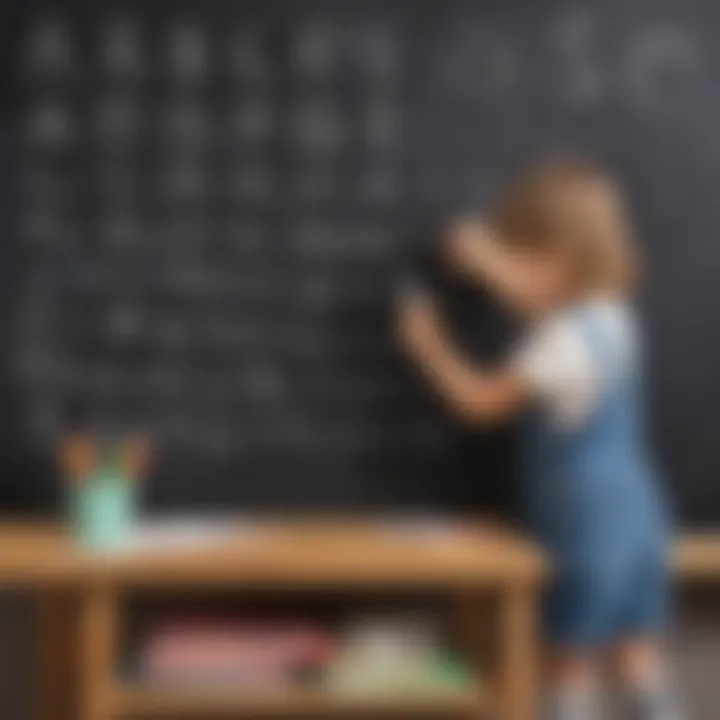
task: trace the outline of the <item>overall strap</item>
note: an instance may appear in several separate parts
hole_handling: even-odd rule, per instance
[[[622,343],[614,341],[609,330],[597,313],[587,310],[579,310],[573,318],[574,325],[583,336],[590,350],[591,356],[603,380],[603,395],[607,395],[607,391],[627,380],[629,375],[629,367],[628,358]]]

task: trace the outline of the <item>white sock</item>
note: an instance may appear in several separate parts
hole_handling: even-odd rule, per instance
[[[599,694],[595,686],[585,685],[575,685],[564,687],[554,689],[547,699],[543,714],[543,720],[600,720],[601,712],[601,706]]]
[[[629,690],[631,709],[633,713],[633,720],[683,720],[684,716],[676,689],[674,679],[669,673],[659,671],[639,681],[635,681]]]

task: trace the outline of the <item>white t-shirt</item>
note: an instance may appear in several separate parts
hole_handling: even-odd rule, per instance
[[[558,427],[567,428],[576,427],[597,407],[607,376],[606,369],[602,367],[603,360],[594,348],[589,346],[585,335],[570,312],[562,312],[545,320],[522,341],[514,356],[514,362],[533,387],[550,418]],[[583,308],[585,314],[592,313],[602,332],[611,354],[617,358],[619,353],[630,362],[634,362],[638,354],[637,332],[632,314],[625,304],[611,300],[594,300]]]

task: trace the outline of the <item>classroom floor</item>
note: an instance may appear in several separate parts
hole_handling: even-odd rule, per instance
[[[720,699],[720,685],[717,680],[720,667],[720,614],[717,610],[717,604],[707,598],[683,599],[673,642],[679,677],[687,703],[689,720],[716,720]],[[1,592],[0,597],[0,704],[3,720],[31,720],[32,669],[33,661],[31,640],[33,631],[32,606],[27,595],[20,592]]]
[[[706,598],[703,602],[685,603],[679,618],[674,634],[675,654],[679,661],[678,666],[679,679],[688,707],[688,720],[712,720],[717,717],[720,704],[720,686],[717,681],[720,676],[720,611],[718,613],[717,594],[714,601]]]

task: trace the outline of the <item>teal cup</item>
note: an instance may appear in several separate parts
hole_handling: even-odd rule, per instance
[[[77,542],[84,547],[94,550],[109,550],[121,548],[127,544],[133,528],[136,511],[136,495],[134,485],[121,476],[89,476],[76,487],[71,498],[71,520]]]

